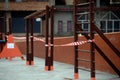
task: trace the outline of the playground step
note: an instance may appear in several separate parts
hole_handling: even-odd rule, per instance
[[[86,6],[87,6],[91,3],[89,2],[85,2],[87,3],[81,3],[76,5],[77,7]]]
[[[78,67],[78,69],[79,69],[90,72],[92,70],[88,69],[82,67]]]
[[[90,50],[85,50],[77,49],[77,51],[81,52],[85,52],[90,53]]]
[[[87,59],[78,58],[79,61],[90,62],[92,61]]]

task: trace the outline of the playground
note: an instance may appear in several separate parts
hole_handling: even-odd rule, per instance
[[[74,70],[74,62],[73,58],[74,58],[73,52],[73,48],[75,48],[71,45],[67,45],[65,44],[70,43],[73,41],[73,37],[65,37],[55,38],[54,42],[55,46],[54,57],[54,70],[48,71],[47,71],[43,68],[45,68],[45,47],[44,40],[46,40],[42,37],[38,37],[40,38],[35,37],[34,44],[34,51],[35,49],[34,56],[34,64],[31,65],[31,66],[24,64],[26,63],[26,56],[23,54],[24,56],[25,60],[21,60],[21,58],[20,57],[16,57],[11,60],[13,61],[11,61],[8,59],[1,59],[0,62],[0,69],[1,67],[0,74],[0,80],[7,80],[11,79],[14,80],[18,79],[27,80],[62,80],[74,80],[73,76]],[[105,62],[104,64],[104,60],[98,55],[96,55],[96,69],[98,68],[99,70],[96,70],[96,78],[98,80],[119,80],[119,77],[111,72],[110,73],[106,71],[110,69],[106,69],[109,68],[111,69],[110,71],[112,71],[113,70],[108,66],[107,67]],[[80,74],[79,75],[80,79],[77,80],[89,80],[90,77],[89,66],[88,64],[82,63],[82,64],[84,68],[79,69]],[[26,52],[25,47],[25,38],[23,37],[13,37],[21,52],[24,53]],[[110,36],[113,36],[117,38],[119,38],[119,33],[114,33],[116,34],[105,34],[113,40],[110,41],[114,42],[113,38]],[[85,42],[83,42],[80,46],[84,47],[82,48],[87,48],[87,46]],[[100,38],[100,37],[96,35],[95,38],[97,40],[101,39]],[[79,37],[83,39],[82,41],[87,41],[82,37],[84,36]],[[98,44],[100,44],[102,43],[98,41],[95,42]],[[85,57],[87,55],[85,55],[81,57]],[[102,67],[100,68],[100,67],[102,63]],[[7,75],[4,77],[2,76]],[[65,41],[66,39],[67,41],[67,42]],[[116,44],[118,43],[113,43]],[[105,46],[104,44],[103,46]],[[103,69],[101,70],[99,69]],[[39,46],[40,45],[42,46]],[[107,46],[106,47],[107,49]],[[67,54],[64,54],[65,53]]]
[[[120,62],[119,64],[120,58],[120,48],[119,46],[120,42],[119,37],[120,39],[120,32],[112,33],[108,33],[104,34],[97,26],[94,22],[94,0],[90,0],[90,2],[86,3],[80,3],[76,0],[74,0],[74,6],[73,10],[74,14],[73,13],[74,19],[74,35],[69,37],[54,37],[54,14],[57,9],[52,6],[46,6],[46,9],[42,11],[37,11],[25,17],[24,16],[25,21],[25,25],[26,35],[22,37],[17,37],[12,34],[12,27],[11,23],[9,23],[9,33],[7,33],[7,25],[5,25],[5,29],[4,38],[1,30],[0,38],[0,59],[0,69],[1,67],[0,74],[0,80],[19,80],[17,79],[24,80],[119,80],[120,74]],[[33,20],[40,17],[44,17],[45,19],[45,37],[37,36],[34,35],[34,29],[33,31],[34,24]],[[88,20],[82,23],[78,21],[78,17],[81,15],[89,15],[89,16]],[[83,30],[81,26],[81,24],[86,24],[86,23],[90,25],[89,31]],[[87,6],[86,5],[90,7],[86,10],[86,9],[80,9],[84,12],[79,12],[80,8],[79,7],[83,6]],[[8,21],[11,22],[11,19]]]

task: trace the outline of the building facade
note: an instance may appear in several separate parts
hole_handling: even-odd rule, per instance
[[[0,17],[2,18],[2,22],[6,21],[6,23],[7,27],[9,27],[9,22],[7,22],[9,18],[11,18],[12,24],[12,32],[15,33],[19,33],[24,34],[25,32],[25,22],[24,17],[34,12],[39,11],[45,10],[46,6],[46,5],[55,6],[55,8],[58,10],[55,10],[55,16],[54,14],[55,19],[54,26],[55,26],[54,31],[55,36],[69,36],[73,35],[74,28],[73,23],[74,23],[73,8],[73,0],[0,0]],[[120,30],[120,15],[119,10],[120,4],[120,0],[95,0],[95,22],[98,27],[104,32],[119,32]],[[40,21],[34,20],[34,33],[38,33],[38,35],[44,35],[45,33],[45,24],[44,20]],[[81,15],[78,20],[82,22],[84,22],[87,20],[89,23],[89,15]],[[82,27],[84,30],[89,31],[89,24],[86,24],[82,25]],[[80,3],[88,2],[90,0],[79,0]],[[81,11],[81,13],[84,13],[86,11]],[[2,23],[3,27],[5,24],[5,23]],[[9,31],[9,28],[6,30]]]
[[[49,5],[48,0],[0,0],[0,17],[2,20],[2,25],[3,29],[2,27],[2,32],[5,32],[5,28],[5,26],[7,27],[7,31],[6,32],[8,32],[10,31],[9,28],[10,25],[12,26],[11,29],[11,30],[13,34],[18,34],[16,33],[21,34],[23,34],[24,35],[26,31],[25,30],[25,21],[24,17],[32,13],[37,11],[44,10],[47,4],[48,5]],[[41,25],[40,21],[34,20],[34,33],[36,33],[40,34],[41,32]],[[10,18],[11,20],[11,25],[9,21],[9,20]]]
[[[119,32],[120,30],[120,12],[119,14],[120,1],[118,0],[95,0],[95,23],[104,33],[113,32]],[[74,19],[73,13],[73,9],[70,8],[73,8],[73,0],[60,0],[62,1],[54,0],[50,0],[50,4],[55,6],[57,9],[57,11],[55,13],[55,34],[59,36],[73,35],[73,31],[74,27],[73,29],[74,22],[73,17]],[[91,16],[87,15],[81,15],[78,20],[82,23],[86,22],[88,22],[88,23],[84,24],[82,24],[82,28],[87,31],[89,31],[90,30],[89,25],[89,17]],[[79,3],[84,3],[90,1],[88,0],[79,0]],[[84,13],[87,11],[82,11],[79,13]],[[88,8],[90,7],[84,6]],[[85,8],[83,7],[82,7],[80,8]]]

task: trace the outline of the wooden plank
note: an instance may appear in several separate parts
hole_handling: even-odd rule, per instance
[[[44,16],[46,14],[46,10],[42,10],[44,11],[38,11],[31,14],[25,17],[24,19],[35,18]]]
[[[118,49],[115,47],[114,46],[107,38],[108,37],[104,36],[104,34],[100,31],[96,25],[95,26],[95,30],[99,35],[107,44],[115,53],[118,57],[120,57],[120,53]]]

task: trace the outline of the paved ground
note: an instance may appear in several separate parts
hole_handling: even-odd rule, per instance
[[[54,69],[55,67],[54,71],[44,71],[44,59],[35,58],[35,65],[33,66],[27,66],[25,65],[26,61],[23,61],[19,58],[14,58],[13,61],[11,61],[4,59],[0,59],[0,80],[74,80],[73,77],[74,70],[73,69],[73,65],[66,64],[57,62],[54,62]],[[96,78],[96,80],[120,80],[120,78],[118,78],[118,76],[110,74],[97,71]],[[90,73],[86,71],[81,70],[79,71],[80,73],[80,79],[78,80],[90,80]]]

